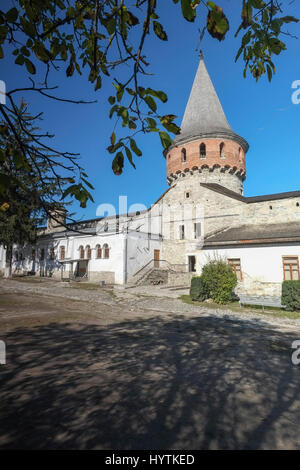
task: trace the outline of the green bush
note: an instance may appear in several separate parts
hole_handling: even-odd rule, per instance
[[[293,311],[297,310],[300,311],[300,282],[299,280],[295,280],[293,281],[284,281],[282,285],[282,305],[286,306],[287,310]]]
[[[203,301],[208,298],[207,293],[203,284],[203,282],[201,276],[196,276],[198,277],[193,277],[191,281],[190,296],[191,300]]]
[[[232,300],[232,292],[237,283],[237,279],[231,267],[225,261],[219,260],[214,260],[203,266],[202,275],[194,278],[192,280],[190,292],[190,297],[194,300],[202,301],[206,299],[210,298],[215,302],[221,304],[226,304]]]

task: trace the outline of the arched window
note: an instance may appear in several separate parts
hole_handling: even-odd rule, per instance
[[[223,142],[221,143],[219,149],[220,147],[220,158],[225,158],[225,145]]]
[[[85,249],[86,257],[87,259],[91,259],[91,249],[90,245],[87,245]]]
[[[108,245],[106,244],[103,245],[104,257],[106,259],[108,259],[110,255],[110,250]]]
[[[31,258],[33,261],[35,260],[36,256],[36,250],[34,249],[32,249]]]
[[[40,260],[44,260],[45,256],[45,250],[46,249],[42,248],[40,254]]]
[[[101,259],[102,257],[102,249],[100,245],[96,245],[96,257],[97,259]]]
[[[206,158],[206,145],[203,143],[201,143],[200,148],[200,158]]]
[[[186,162],[186,150],[184,147],[181,151],[181,158],[182,162]]]
[[[84,259],[85,255],[84,248],[85,247],[81,246],[79,248],[79,255],[80,259]]]
[[[65,246],[60,246],[60,260],[64,260],[65,258]]]
[[[15,261],[19,261],[19,255],[17,251],[15,253]]]

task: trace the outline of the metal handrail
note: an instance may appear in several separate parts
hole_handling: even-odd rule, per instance
[[[133,279],[135,277],[144,270],[151,264],[153,264],[153,267],[159,269],[161,269],[161,263],[165,263],[168,267],[168,270],[171,271],[177,272],[179,271],[175,268],[178,267],[183,267],[185,268],[189,265],[187,264],[171,264],[169,261],[165,260],[159,260],[151,259],[148,263],[141,268],[134,274],[132,276]],[[159,264],[159,266],[155,266],[155,262]]]

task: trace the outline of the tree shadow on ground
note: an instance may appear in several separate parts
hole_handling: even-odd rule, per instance
[[[233,449],[275,448],[300,448],[299,426],[300,422],[299,369],[291,364],[291,342],[297,338],[292,333],[281,333],[263,325],[257,330],[250,321],[226,321],[219,318],[186,317],[154,318],[124,322],[103,327],[95,325],[57,324],[16,330],[6,335],[7,364],[0,367],[0,448],[7,449]]]

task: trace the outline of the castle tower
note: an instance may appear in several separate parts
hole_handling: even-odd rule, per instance
[[[243,182],[246,176],[245,157],[249,147],[247,141],[233,132],[227,120],[205,65],[202,54],[201,55],[200,62],[185,111],[181,126],[181,132],[174,140],[171,146],[164,152],[167,162],[167,180],[170,186],[184,178],[196,175],[201,183],[217,183],[243,195]]]

